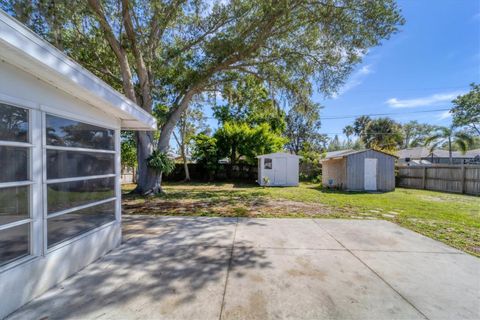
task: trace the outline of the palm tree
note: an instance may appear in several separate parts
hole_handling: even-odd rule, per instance
[[[348,143],[350,143],[350,137],[355,134],[355,131],[353,127],[354,126],[348,125],[343,129],[343,132],[347,138]]]
[[[425,146],[430,146],[430,152],[432,152],[440,146],[448,142],[449,157],[449,161],[451,165],[453,163],[452,156],[452,146],[456,145],[458,149],[464,154],[465,154],[469,147],[469,146],[473,144],[474,140],[472,136],[465,132],[459,131],[455,131],[453,127],[438,127],[436,132],[430,136],[425,140]]]

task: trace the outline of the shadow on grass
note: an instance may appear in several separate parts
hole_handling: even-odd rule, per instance
[[[372,194],[385,194],[390,192],[388,191],[384,191],[386,192],[380,191],[350,191],[335,189],[326,188],[320,185],[316,185],[318,186],[312,186],[308,188],[314,190],[327,194],[337,194],[348,195],[352,195],[367,194],[365,195]]]
[[[11,319],[41,319],[90,318],[105,315],[109,318],[122,318],[135,316],[137,318],[161,317],[166,313],[173,318],[180,318],[207,303],[217,303],[220,310],[227,269],[231,258],[233,236],[237,218],[213,219],[201,219],[169,217],[158,218],[145,216],[127,216],[123,220],[124,242],[120,247],[89,266],[48,293],[33,301],[13,315]],[[235,248],[235,257],[231,269],[240,268],[269,268],[270,264],[263,249],[250,247]]]

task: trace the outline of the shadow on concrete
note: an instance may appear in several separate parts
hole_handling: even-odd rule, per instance
[[[88,317],[103,313],[111,314],[123,308],[146,308],[153,305],[166,309],[174,297],[176,310],[199,299],[212,303],[216,300],[208,295],[215,295],[218,299],[218,311],[220,310],[227,271],[231,259],[233,239],[237,222],[236,218],[213,219],[209,218],[192,218],[129,216],[123,220],[124,241],[121,246],[87,267],[79,273],[30,303],[12,315],[12,319],[41,318],[58,319]],[[235,267],[247,268],[269,268],[270,264],[267,260],[265,251],[258,248],[243,247],[235,249]]]

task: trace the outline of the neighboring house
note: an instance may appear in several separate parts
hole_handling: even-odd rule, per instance
[[[120,130],[154,130],[157,124],[153,117],[14,19],[0,9],[0,320],[15,310],[86,266],[120,244],[121,240],[120,141]]]
[[[395,156],[375,150],[368,149],[366,150],[346,150],[331,152],[327,153],[326,157],[321,161],[322,167],[322,183],[325,187],[336,188],[351,191],[391,191],[395,189]]]
[[[438,149],[431,152],[428,147],[413,147],[415,148],[402,149],[397,152],[398,160],[398,164],[403,165],[414,165],[437,164],[450,164],[449,151],[447,150],[442,150]],[[471,150],[464,154],[460,153],[462,152],[454,151],[452,153],[452,164],[459,164],[480,163],[480,148],[475,150]]]
[[[258,184],[265,186],[298,186],[299,182],[299,162],[300,156],[288,153],[279,152],[277,153],[273,153],[257,156],[258,160]]]

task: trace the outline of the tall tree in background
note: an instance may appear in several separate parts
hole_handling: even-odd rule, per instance
[[[189,146],[193,138],[200,130],[204,131],[206,129],[205,118],[200,104],[195,103],[185,110],[178,122],[176,128],[173,132],[174,138],[178,146],[184,167],[185,177],[185,181],[190,181],[190,175],[188,166]]]
[[[353,131],[358,137],[363,138],[366,130],[366,128],[368,125],[372,120],[369,116],[360,116],[355,119],[353,125]]]
[[[350,137],[354,135],[355,133],[354,127],[352,125],[348,125],[344,127],[343,132],[347,138],[347,143],[350,144]]]
[[[430,151],[432,152],[436,149],[446,144],[449,152],[449,160],[450,164],[453,164],[452,153],[454,145],[464,154],[468,150],[469,146],[473,144],[474,140],[472,136],[465,132],[459,131],[455,131],[453,127],[439,127],[436,132],[428,137],[425,142],[425,145],[430,147]]]
[[[307,101],[308,102],[298,103],[291,108],[287,115],[286,120],[287,124],[285,133],[285,137],[289,140],[285,147],[294,154],[298,154],[307,147],[310,150],[317,150],[318,153],[323,147],[324,149],[327,140],[326,136],[319,133],[320,125],[321,127],[320,115],[320,111],[322,107],[318,104]]]
[[[227,104],[213,107],[213,113],[220,126],[213,136],[217,141],[219,156],[228,158],[233,166],[237,164],[241,158],[245,157],[247,162],[254,163],[257,155],[281,150],[285,142],[282,137],[285,126],[285,114],[281,109],[277,108],[275,102],[270,96],[263,82],[251,75],[243,76],[238,76],[235,80],[222,86],[222,94]]]
[[[454,107],[450,111],[453,117],[453,125],[457,127],[469,127],[476,135],[480,135],[480,85],[473,83],[471,85],[471,91],[468,93],[460,96],[453,100]]]
[[[273,131],[278,134],[282,134],[285,128],[285,115],[284,111],[277,107],[275,100],[271,97],[263,81],[251,75],[244,76],[238,75],[237,79],[225,84],[221,88],[221,94],[227,104],[213,106],[213,116],[222,125],[228,122],[233,123],[245,123],[252,127],[265,123],[267,123]]]
[[[338,136],[339,135],[335,135],[333,139],[330,140],[327,151],[336,151],[344,149],[344,145],[341,142]]]
[[[157,140],[153,132],[136,132],[139,171],[136,192],[145,194],[161,192],[161,172],[149,167],[146,160],[154,151],[167,152],[171,135],[178,121],[196,95],[206,91],[214,91],[218,86],[230,81],[232,72],[254,75],[269,84],[272,91],[291,100],[308,99],[314,87],[326,95],[334,92],[369,48],[377,45],[392,34],[403,21],[395,0],[348,0],[338,1],[322,0],[318,1],[296,0],[283,1],[259,0],[204,1],[170,0],[157,1],[153,0],[48,0],[42,1],[6,0],[1,2],[1,7],[34,29],[35,31],[123,93],[149,113],[159,104],[167,105],[169,110]]]
[[[436,126],[422,123],[414,120],[406,123],[402,125],[403,136],[404,136],[403,148],[409,148],[421,146],[425,145],[425,140],[436,130]]]
[[[364,130],[362,139],[365,144],[366,148],[369,148],[392,152],[398,149],[402,145],[403,141],[401,126],[393,120],[389,118],[380,118],[369,121]]]

